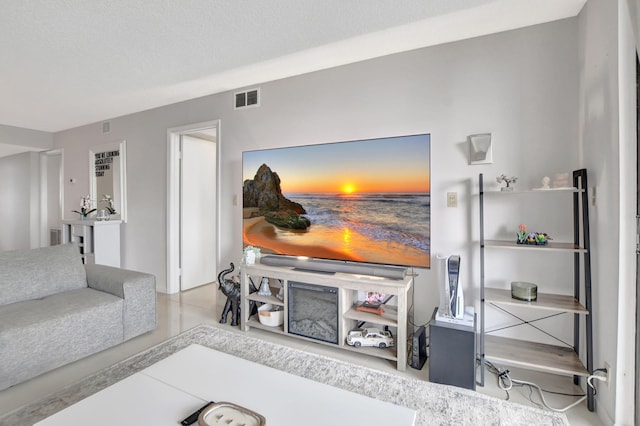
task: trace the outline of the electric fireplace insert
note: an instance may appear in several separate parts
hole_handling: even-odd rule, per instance
[[[335,344],[338,344],[338,293],[337,288],[299,282],[289,281],[288,286],[288,333]]]

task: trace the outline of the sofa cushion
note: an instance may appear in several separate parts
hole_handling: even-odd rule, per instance
[[[100,291],[85,288],[55,294],[41,299],[24,301],[0,306],[0,385],[0,390],[55,368],[110,347],[123,341],[123,299]]]
[[[34,249],[0,252],[0,305],[45,297],[52,294],[64,291],[87,287],[86,276],[78,245],[74,243]]]

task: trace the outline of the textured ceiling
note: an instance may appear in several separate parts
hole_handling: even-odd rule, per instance
[[[100,0],[0,0],[0,124],[54,132],[201,96],[397,52],[526,26],[574,16],[581,10],[586,0]]]

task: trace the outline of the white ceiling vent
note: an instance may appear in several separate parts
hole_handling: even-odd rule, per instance
[[[106,121],[102,123],[102,132],[103,134],[110,133],[111,129],[111,123],[110,121]]]
[[[260,98],[259,93],[260,93],[258,88],[252,89],[242,92],[238,92],[234,93],[235,110],[236,109],[251,107],[256,107],[260,105],[259,98]]]

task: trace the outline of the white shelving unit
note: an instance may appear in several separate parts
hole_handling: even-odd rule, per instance
[[[592,339],[591,296],[591,280],[587,183],[587,174],[585,168],[573,172],[574,188],[509,192],[495,191],[485,192],[483,186],[483,174],[479,175],[480,249],[481,325],[480,353],[481,365],[481,385],[484,385],[484,371],[485,361],[551,373],[573,376],[575,384],[579,383],[579,378],[589,376],[593,370]],[[494,240],[485,240],[484,204],[486,196],[509,197],[514,200],[519,197],[543,197],[559,192],[573,197],[573,242],[559,242],[551,241],[542,246],[535,245],[517,244],[514,237],[512,241]],[[538,293],[536,301],[529,302],[513,299],[510,290],[485,287],[485,256],[489,255],[494,256],[506,250],[517,250],[528,257],[546,252],[567,253],[573,256],[573,265],[574,285],[574,296],[556,294]],[[512,306],[538,312],[545,315],[551,313],[566,313],[574,316],[573,339],[573,347],[559,346],[487,334],[485,327],[485,307],[487,303],[491,305],[506,307]],[[585,348],[586,367],[581,360],[579,350],[581,329],[586,337]],[[588,386],[588,409],[594,411],[594,391]],[[532,321],[521,321],[518,325],[531,325]],[[584,270],[581,274],[581,257]]]
[[[241,291],[242,295],[241,318],[241,330],[246,331],[253,327],[301,339],[390,360],[396,362],[397,370],[405,370],[407,365],[407,343],[409,319],[409,308],[412,302],[413,277],[409,276],[399,280],[344,273],[327,274],[302,271],[289,267],[272,266],[255,264],[241,266]],[[338,288],[338,343],[334,344],[289,333],[288,326],[289,281]],[[364,347],[355,348],[346,344],[346,335],[359,324],[364,322],[373,324],[382,328],[386,326],[394,328],[395,347],[385,349]],[[356,311],[358,292],[378,292],[396,297],[397,306],[384,305],[385,312],[381,316],[371,313]],[[275,327],[263,325],[256,316],[247,317],[251,301],[282,306],[284,311],[284,325]],[[257,293],[249,293],[251,282],[259,289],[263,277],[269,278],[272,296],[262,296]],[[280,290],[280,286],[284,286],[284,300],[279,300],[276,296]]]
[[[120,244],[121,220],[98,221],[90,219],[84,220],[66,220],[62,221],[62,243],[67,243],[74,242],[78,243],[82,255],[83,263],[88,264],[97,264],[120,267],[121,263]]]

